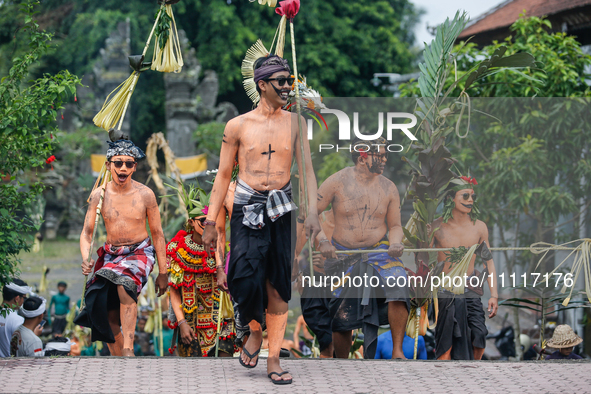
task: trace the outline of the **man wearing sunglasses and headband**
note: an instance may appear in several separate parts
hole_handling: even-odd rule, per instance
[[[485,351],[487,331],[483,306],[480,298],[483,294],[482,285],[486,279],[490,287],[491,297],[488,303],[489,318],[495,317],[498,309],[498,296],[495,267],[488,246],[488,229],[485,223],[478,219],[477,195],[473,187],[478,184],[475,178],[463,176],[452,181],[444,203],[442,217],[434,222],[433,227],[438,229],[434,234],[434,247],[443,248],[469,248],[476,244],[480,245],[470,262],[466,272],[467,278],[465,293],[461,295],[455,295],[449,291],[442,289],[438,290],[439,310],[435,336],[436,340],[436,358],[442,360],[480,360]],[[444,274],[449,274],[455,262],[450,261],[445,252],[438,252],[439,266]],[[485,268],[483,274],[474,268],[477,254],[484,262]]]
[[[304,180],[302,167],[305,160],[309,204],[306,222],[307,233],[314,238],[320,230],[316,205],[316,183],[307,138],[303,139],[304,157],[301,153],[297,115],[282,109],[287,103],[293,80],[287,61],[277,56],[273,55],[257,59],[254,63],[254,81],[260,96],[260,102],[257,108],[228,122],[225,129],[221,148],[219,169],[213,186],[203,239],[207,251],[215,246],[217,235],[215,221],[225,199],[231,179],[234,160],[238,157],[239,170],[231,222],[231,251],[228,274],[228,286],[233,299],[238,305],[240,326],[250,326],[250,335],[240,357],[240,363],[247,368],[254,368],[258,363],[258,357],[263,339],[261,326],[265,309],[269,344],[269,355],[267,361],[267,374],[274,384],[288,384],[292,382],[292,376],[282,369],[279,362],[279,355],[286,328],[288,305],[291,295],[291,264],[293,253],[291,245],[291,211],[297,208],[292,200],[291,169],[294,155],[297,161],[300,179]],[[306,125],[305,119],[300,118],[302,127]]]
[[[335,227],[331,240],[320,232],[320,250],[325,258],[324,269],[328,276],[342,278],[349,277],[354,284],[357,277],[363,279],[364,285],[347,285],[344,279],[333,293],[329,306],[332,317],[333,339],[336,357],[348,359],[352,338],[352,330],[362,328],[364,333],[364,358],[373,359],[376,354],[378,327],[389,323],[393,340],[392,358],[405,358],[402,348],[409,307],[409,297],[405,269],[399,258],[404,250],[402,243],[403,233],[401,223],[399,193],[394,183],[382,175],[387,161],[386,140],[381,137],[373,141],[357,140],[353,142],[351,152],[354,166],[345,168],[329,177],[318,190],[318,209],[320,213],[332,203]],[[335,254],[336,250],[343,251],[362,249],[382,249],[381,253],[355,254]]]
[[[101,213],[103,217],[107,235],[106,244],[97,251],[99,257],[96,263],[86,261],[92,238],[97,208],[102,188],[98,188],[92,193],[80,241],[80,249],[83,257],[82,270],[85,275],[93,274],[88,284],[85,298],[86,306],[76,319],[76,324],[92,328],[92,341],[100,340],[107,343],[112,356],[133,356],[133,345],[137,314],[137,298],[146,283],[155,262],[155,254],[158,259],[159,274],[155,282],[158,296],[164,295],[167,288],[167,276],[165,243],[157,200],[151,189],[131,179],[136,169],[137,161],[144,158],[145,154],[129,140],[122,139],[109,143],[106,166],[112,177],[111,181],[107,183]],[[146,225],[147,218],[154,245],[148,235]]]

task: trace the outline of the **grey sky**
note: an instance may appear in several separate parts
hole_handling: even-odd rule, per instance
[[[445,21],[447,17],[453,18],[457,10],[461,9],[467,11],[471,19],[475,19],[483,13],[491,9],[506,0],[416,0],[410,0],[418,7],[423,8],[426,12],[422,17],[420,23],[415,32],[417,38],[416,42],[421,48],[424,42],[430,43],[433,37],[427,32],[426,25],[435,26]]]

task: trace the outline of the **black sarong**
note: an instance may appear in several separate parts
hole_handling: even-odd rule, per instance
[[[311,287],[305,286],[300,297],[302,314],[307,325],[317,337],[319,345],[320,351],[322,351],[329,347],[332,342],[332,321],[329,307],[330,299],[330,289],[325,287]],[[323,275],[315,271],[315,278],[320,281]]]
[[[333,332],[347,331],[362,328],[364,336],[364,359],[374,359],[377,348],[378,326],[389,324],[388,315],[388,303],[394,301],[405,302],[408,311],[410,308],[410,300],[408,287],[388,286],[383,276],[384,272],[379,272],[377,267],[372,265],[371,254],[367,255],[367,262],[363,254],[359,254],[345,257],[341,254],[338,259],[346,265],[353,264],[349,267],[338,267],[339,263],[330,258],[325,264],[325,269],[329,275],[338,275],[341,269],[346,269],[350,277],[378,277],[381,285],[377,287],[369,287],[341,286],[338,298],[331,298],[329,306]],[[375,248],[384,248],[387,239],[383,239]],[[340,250],[344,248],[333,240],[333,244]],[[335,271],[330,271],[331,264],[335,267]],[[399,260],[391,258],[380,256],[384,259]],[[401,275],[406,276],[406,272],[402,269]],[[399,268],[397,265],[389,268]]]
[[[488,333],[486,326],[484,308],[480,296],[476,293],[470,290],[466,290],[467,323],[470,329],[472,346],[484,349],[486,346],[486,337]]]
[[[238,305],[240,324],[244,327],[254,320],[262,324],[264,311],[267,305],[266,283],[267,279],[283,300],[287,303],[291,297],[291,259],[293,255],[291,237],[291,214],[286,214],[272,221],[265,212],[264,217],[264,226],[259,229],[250,228],[243,224],[244,214],[242,207],[249,204],[240,204],[234,203],[231,221],[231,249],[228,273],[228,287],[233,299]]]
[[[85,307],[74,320],[74,323],[78,325],[91,328],[91,342],[100,341],[110,343],[114,343],[115,339],[109,323],[108,312],[112,310],[120,310],[120,302],[116,284],[100,276],[96,276],[96,280],[88,287],[85,298]],[[137,303],[137,292],[124,287],[128,295]]]
[[[439,358],[451,348],[451,359],[456,360],[474,360],[470,330],[468,323],[467,300],[464,295],[454,296],[453,293],[439,289],[439,293],[445,297],[438,297],[439,310],[437,323],[435,332],[436,350],[436,358]]]
[[[63,315],[59,317],[55,316],[51,325],[52,333],[53,334],[55,334],[62,335],[66,327],[67,323],[66,319],[66,315]]]

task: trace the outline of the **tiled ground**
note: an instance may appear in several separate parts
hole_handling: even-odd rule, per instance
[[[591,362],[524,362],[520,363],[500,362],[448,362],[361,360],[301,360],[291,359],[282,361],[284,367],[290,371],[294,378],[293,384],[286,386],[274,386],[266,376],[266,360],[262,359],[256,369],[248,370],[240,366],[237,359],[125,358],[102,358],[0,359],[0,392],[5,393],[198,393],[265,393],[286,392],[309,393],[556,393],[591,393]]]

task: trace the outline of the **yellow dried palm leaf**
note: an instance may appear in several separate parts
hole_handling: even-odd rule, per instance
[[[151,69],[162,72],[173,72],[178,73],[181,71],[184,64],[175,20],[171,5],[165,5],[165,11],[172,20],[170,27],[168,39],[164,47],[160,47],[159,41],[157,38],[152,62]]]
[[[466,284],[463,277],[467,274],[467,270],[474,254],[476,250],[479,245],[476,244],[470,247],[464,256],[459,263],[455,264],[454,266],[446,276],[451,278],[451,284],[448,278],[442,279],[441,284],[441,288],[452,292],[457,295],[464,294]],[[453,279],[460,278],[459,282]],[[456,285],[458,286],[454,285],[454,281]]]
[[[114,128],[119,121],[118,129],[120,129],[127,107],[128,103],[137,83],[140,73],[135,71],[129,77],[112,92],[107,97],[103,106],[97,115],[92,119],[95,125],[108,131],[109,129]]]
[[[243,83],[246,93],[256,106],[261,97],[256,89],[256,85],[254,81],[254,64],[258,58],[269,56],[269,51],[265,47],[262,41],[259,38],[247,51],[242,63],[241,70],[244,79]]]
[[[286,26],[287,19],[284,14],[281,19],[277,29],[272,43],[270,49],[271,52],[278,56],[283,58],[285,42]],[[273,51],[273,47],[275,44],[275,50]]]
[[[277,0],[258,0],[258,3],[264,6],[266,3],[269,7],[273,8],[276,6],[277,2]],[[255,0],[250,0],[253,1]]]

